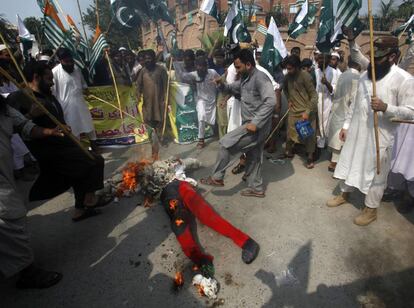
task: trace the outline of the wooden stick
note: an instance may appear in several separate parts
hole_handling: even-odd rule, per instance
[[[400,119],[395,118],[391,119],[391,122],[396,123],[410,124],[414,124],[414,121],[406,120],[404,120]]]
[[[166,121],[168,108],[169,102],[169,92],[171,76],[172,65],[173,61],[173,57],[171,55],[170,57],[170,61],[168,74],[167,87],[166,91],[165,104],[163,120],[163,127],[162,131],[161,140],[164,136],[166,127]]]
[[[7,79],[14,84],[17,88],[21,88],[21,86],[8,72],[1,67],[0,68],[0,73]]]
[[[322,103],[321,101],[322,109],[321,117],[322,131],[323,138],[326,138],[325,134],[324,121],[324,88],[323,86],[322,95]],[[325,58],[325,54],[321,54],[323,55],[323,69],[322,74],[323,72],[323,77],[327,78],[326,77],[325,72],[326,67]],[[325,84],[324,86],[327,88]],[[328,90],[329,92],[329,89]]]
[[[95,1],[96,9],[96,13],[97,23],[97,27],[101,26],[100,25],[99,11],[98,0]]]
[[[44,105],[40,102],[37,99],[30,87],[23,73],[14,56],[9,47],[2,34],[0,32],[0,38],[2,42],[5,46],[16,68],[24,82],[24,83],[29,91],[28,95],[37,106],[44,112],[47,117],[49,117],[52,122],[61,129],[63,133],[71,139],[90,159],[95,160],[95,157],[86,149],[82,145],[78,139],[69,131],[67,127],[60,122],[54,115],[50,113]]]
[[[371,64],[372,86],[372,97],[376,97],[376,78],[375,65],[374,42],[374,31],[373,27],[372,4],[372,0],[368,0],[369,28],[370,26],[370,58]],[[377,174],[380,174],[381,169],[380,162],[379,129],[379,122],[378,115],[377,111],[374,111],[374,131],[375,135],[376,157],[376,164]]]
[[[279,121],[279,122],[270,134],[266,140],[265,143],[266,145],[269,142],[272,137],[281,126],[282,125],[285,118],[287,117],[290,110],[289,108],[286,112]]]
[[[122,111],[122,107],[120,97],[116,80],[115,76],[111,62],[109,55],[107,50],[105,50],[106,59],[107,59],[114,85],[118,104],[120,110]],[[122,122],[123,126],[124,124],[124,120],[122,112],[120,114]]]
[[[118,107],[111,103],[104,100],[103,99],[91,94],[87,96],[97,100],[114,108],[128,116],[135,120],[137,120],[137,117],[134,116],[129,113],[126,112],[118,108]]]
[[[290,38],[289,34],[285,42],[285,46],[287,44]]]

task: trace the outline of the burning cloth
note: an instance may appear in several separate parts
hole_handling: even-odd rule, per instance
[[[152,164],[147,165],[142,172],[138,174],[138,181],[145,196],[153,200],[159,198],[171,220],[171,227],[185,255],[195,263],[203,275],[208,278],[214,276],[213,256],[206,254],[195,240],[190,225],[196,218],[202,223],[220,234],[229,238],[238,246],[242,249],[242,260],[247,264],[251,263],[256,258],[259,251],[259,245],[247,235],[232,225],[218,214],[214,210],[195,189],[196,182],[192,179],[186,177],[184,170],[200,166],[200,163],[194,159],[170,159],[165,161],[157,161]]]

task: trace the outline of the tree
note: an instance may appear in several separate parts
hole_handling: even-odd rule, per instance
[[[140,28],[133,29],[121,26],[112,12],[111,8],[110,1],[104,0],[98,0],[99,14],[99,19],[100,27],[105,36],[108,43],[115,48],[123,46],[126,47],[130,47],[134,49],[138,49],[141,45],[141,32]],[[90,5],[89,7],[83,15],[84,22],[93,33],[95,32],[97,21],[95,5]]]
[[[398,18],[405,19],[403,20],[408,20],[414,13],[414,0],[403,0],[403,2],[399,5],[396,13]]]
[[[15,47],[16,45],[16,40],[18,33],[16,28],[4,17],[0,13],[0,32],[3,36],[7,43]]]
[[[379,15],[375,16],[376,18],[376,30],[385,31],[390,31],[390,28],[391,30],[393,24],[393,20],[396,16],[396,11],[394,7],[394,4],[395,0],[391,0],[387,3],[386,3],[382,0],[380,6]]]
[[[289,24],[288,16],[287,15],[283,10],[283,8],[280,2],[278,4],[272,7],[269,13],[267,13],[266,18],[266,25],[268,25],[270,21],[271,17],[273,17],[278,27],[280,27],[285,26]]]
[[[41,42],[44,40],[44,36],[42,34],[42,23],[41,19],[36,19],[38,18],[31,16],[33,17],[28,17],[24,19],[23,23],[24,23],[29,32],[35,36],[37,42]]]

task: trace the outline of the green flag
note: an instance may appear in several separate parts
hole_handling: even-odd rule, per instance
[[[167,5],[166,0],[145,0],[148,9],[147,14],[154,22],[156,22],[160,19],[165,21],[173,25],[174,21],[172,17],[170,16]]]
[[[243,3],[239,0],[234,0],[225,20],[224,25],[224,37],[230,36],[230,43],[236,44],[240,42],[251,42],[251,37],[249,32],[243,21],[242,13],[244,10]]]
[[[273,75],[277,67],[288,54],[284,43],[276,24],[276,23],[272,16],[270,22],[267,32],[263,49],[262,55],[260,61],[260,65],[267,69],[271,75]]]
[[[334,25],[333,4],[333,0],[324,0],[321,8],[319,28],[317,36],[316,46],[321,52],[326,53],[330,53],[331,49],[335,44],[331,42],[331,38],[334,32]]]
[[[331,38],[331,42],[334,43],[343,39],[343,35],[342,28],[345,27],[353,30],[354,35],[356,36],[360,34],[364,28],[364,24],[359,20],[359,11],[362,5],[361,0],[340,0],[338,4],[334,29],[334,32]]]
[[[298,6],[300,6],[300,10],[298,11],[296,15],[293,23],[289,25],[288,33],[291,38],[295,39],[301,34],[306,33],[307,29],[314,21],[317,10],[316,5],[309,5],[308,0],[302,1],[304,0],[298,0],[296,4]]]
[[[413,41],[414,25],[414,14],[413,14],[406,23],[403,24],[391,32],[392,35],[397,36],[398,36],[405,30],[407,37],[406,43],[409,44]]]
[[[218,9],[215,0],[203,0],[202,4],[201,2],[200,11],[201,11],[213,17],[218,21],[219,21]]]

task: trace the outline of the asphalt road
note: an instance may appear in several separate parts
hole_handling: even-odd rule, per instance
[[[302,159],[298,157],[281,165],[275,165],[264,159],[264,177],[267,187],[267,197],[263,199],[250,199],[239,196],[239,192],[244,186],[240,176],[226,175],[226,188],[200,187],[206,198],[219,213],[259,242],[261,246],[260,255],[252,265],[245,265],[241,259],[241,250],[230,241],[198,223],[199,239],[206,251],[214,255],[217,278],[221,286],[218,300],[214,301],[200,297],[191,283],[191,264],[182,253],[169,226],[169,221],[161,206],[157,205],[149,209],[140,206],[141,197],[126,198],[103,209],[103,215],[78,223],[72,223],[73,195],[71,191],[44,203],[32,204],[28,219],[37,263],[46,268],[60,271],[65,275],[61,283],[47,290],[17,291],[14,287],[15,278],[0,282],[0,307],[253,307],[414,307],[414,240],[414,213],[403,216],[397,212],[393,203],[384,203],[380,209],[378,221],[365,228],[354,225],[352,221],[363,205],[363,196],[357,193],[352,196],[352,203],[333,209],[327,208],[324,204],[336,189],[337,182],[327,170],[328,161],[319,162],[314,170],[307,170]],[[218,144],[215,140],[202,151],[196,151],[194,145],[181,146],[172,144],[163,149],[163,158],[178,154],[182,157],[198,157],[205,166],[190,175],[196,179],[208,175],[215,160]],[[129,160],[139,160],[149,153],[149,145],[141,145],[105,152],[107,176],[111,174]],[[172,278],[177,270],[184,270],[185,285],[178,293],[172,289]]]

